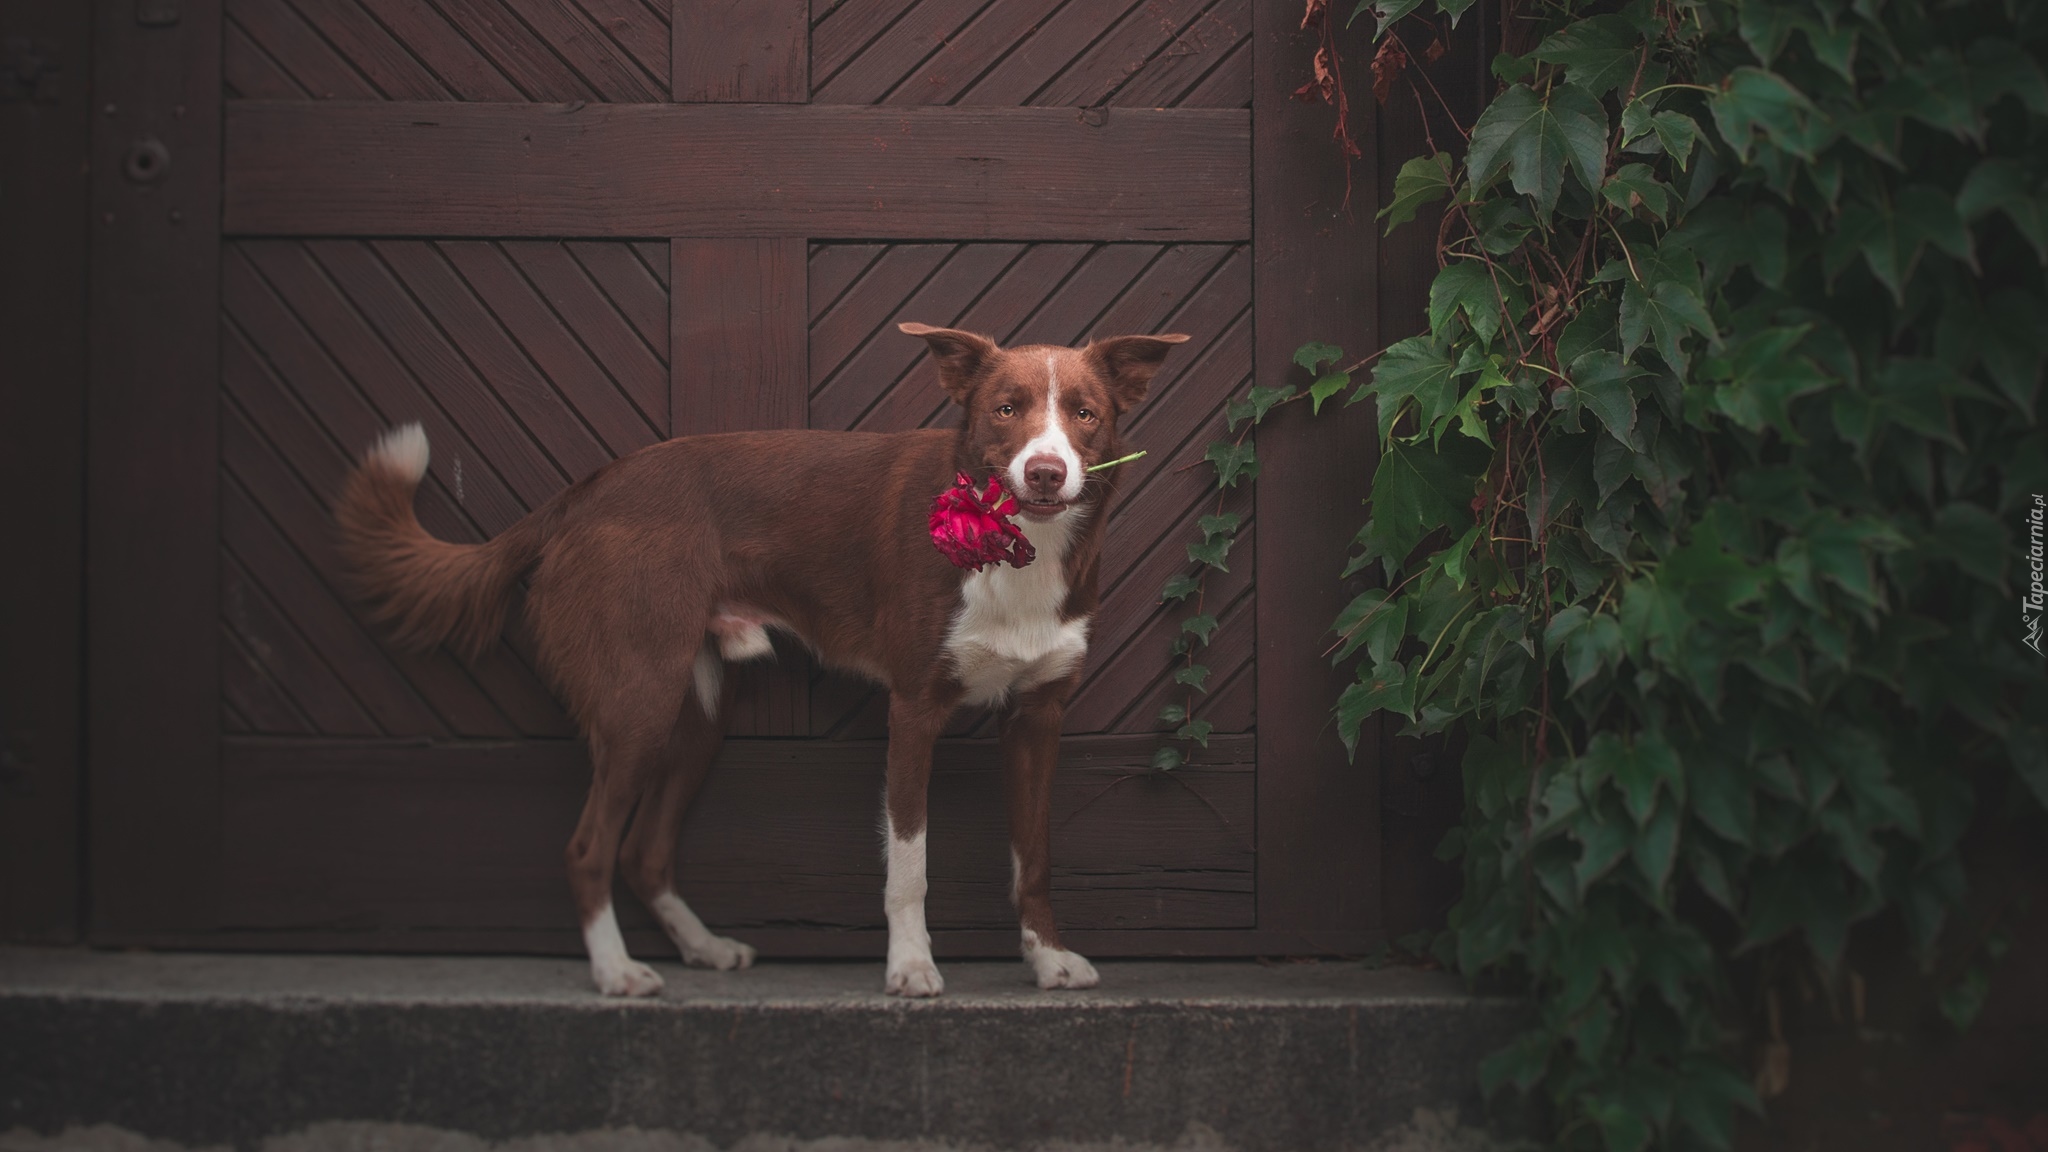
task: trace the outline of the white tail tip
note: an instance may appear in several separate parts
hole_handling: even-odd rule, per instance
[[[420,422],[411,422],[386,431],[366,453],[366,463],[379,465],[402,476],[416,485],[427,473],[430,456],[428,439]]]

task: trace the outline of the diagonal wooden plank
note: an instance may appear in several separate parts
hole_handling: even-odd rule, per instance
[[[812,245],[807,257],[807,273],[809,320],[814,325],[823,313],[839,302],[844,292],[888,249],[887,245],[869,244],[823,243]]]
[[[1035,312],[1012,337],[1011,344],[1042,344],[1077,346],[1103,311],[1113,304],[1165,250],[1163,245],[1106,244],[1096,248],[1054,296]]]
[[[296,11],[276,0],[227,0],[226,14],[286,72],[315,99],[376,100],[382,95]]]
[[[1249,238],[1249,114],[1239,109],[1116,109],[1085,116],[1060,108],[911,108],[718,104],[587,105],[566,107],[382,101],[339,108],[325,101],[242,101],[227,105],[224,230],[235,234],[550,237],[683,236],[851,236],[869,239],[1239,241]]]
[[[669,23],[639,0],[573,0],[582,13],[613,40],[655,83],[664,100],[668,91],[671,72],[671,36]]]
[[[422,420],[434,452],[421,512],[423,523],[453,539],[477,539],[504,529],[524,515],[528,507],[491,468],[471,468],[459,485],[454,472],[456,460],[483,461],[483,453],[447,418],[373,328],[334,284],[304,245],[288,241],[238,242],[224,267],[229,313],[274,339],[288,338],[292,328],[275,315],[257,312],[267,306],[253,290],[244,296],[239,262],[247,262],[290,313],[319,337],[320,351],[360,390],[369,408],[358,416],[329,415],[326,425],[348,453],[363,451],[387,427],[410,420]],[[315,391],[325,404],[343,404],[350,392],[311,362],[288,369],[289,382]],[[442,501],[461,510],[445,518],[438,515]],[[464,496],[458,501],[452,494],[460,487]]]
[[[665,435],[668,425],[668,367],[663,357],[658,357],[614,302],[605,297],[561,243],[537,241],[508,241],[498,246],[516,265],[605,374],[627,396],[658,437]]]
[[[810,86],[813,97],[861,52],[885,36],[893,25],[915,7],[919,0],[844,0],[814,18],[810,33]]]
[[[318,31],[333,48],[370,81],[384,98],[398,100],[446,100],[453,96],[445,85],[355,0],[289,0],[301,16]]]
[[[500,0],[533,34],[601,99],[618,102],[652,102],[665,100],[668,88],[665,75],[658,82],[627,55],[581,10],[567,0]]]
[[[1162,732],[1167,726],[1157,718],[1167,704],[1186,704],[1190,690],[1171,679],[1181,666],[1181,658],[1172,654],[1171,646],[1182,615],[1171,611],[1158,617],[1149,628],[1110,658],[1099,674],[1076,691],[1077,707],[1069,712],[1069,730],[1137,733]],[[1209,602],[1206,606],[1220,621],[1210,645],[1201,650],[1197,661],[1211,670],[1209,684],[1221,688],[1251,665],[1254,645],[1253,594],[1247,593],[1233,601]],[[1209,720],[1219,732],[1227,732],[1220,715],[1207,712],[1208,692],[1194,692],[1196,715]]]
[[[1247,38],[1231,49],[1226,56],[1184,93],[1169,102],[1173,107],[1223,107],[1240,108],[1249,107],[1251,101],[1253,50],[1251,41]]]
[[[906,6],[899,3],[901,14],[888,28],[887,32],[864,45],[823,83],[813,84],[813,103],[868,104],[880,102],[966,24],[991,4],[991,0],[919,0]],[[867,0],[854,0],[856,6]]]
[[[427,243],[411,241],[378,241],[370,245],[474,371],[507,406],[568,482],[583,478],[613,458],[596,434],[573,416],[571,407],[493,318],[441,252]]]
[[[874,406],[919,358],[930,354],[924,342],[895,331],[895,323],[912,320],[952,327],[959,317],[1024,250],[1020,245],[978,244],[962,246],[915,292],[901,301],[882,323],[875,337],[845,361],[832,383],[811,398],[812,427],[858,429],[872,431],[901,431],[918,426],[915,422],[895,423],[867,418]]]
[[[601,96],[556,55],[518,19],[503,0],[433,0],[444,17],[532,101],[602,100]]]
[[[241,686],[227,691],[236,702],[265,700],[265,690],[289,703],[291,716],[241,706],[242,714],[260,725],[256,730],[346,736],[376,736],[381,731],[332,669],[306,641],[289,614],[229,552],[223,556],[223,627],[233,641],[233,649],[223,657],[224,680],[231,679]]]
[[[461,101],[521,101],[529,98],[508,76],[426,0],[358,0],[365,10],[413,53]]]
[[[1126,13],[1111,30],[1077,56],[1028,99],[1029,104],[1048,106],[1093,106],[1106,103],[1129,80],[1144,73],[1161,53],[1181,44],[1180,39],[1213,0],[1150,0]]]
[[[975,81],[959,97],[956,104],[1020,106],[1030,102],[1033,94],[1120,22],[1130,12],[1148,0],[1074,0],[1043,20],[1004,58]]]
[[[656,441],[656,426],[638,410],[577,337],[530,284],[500,246],[487,241],[442,241],[435,245],[496,321],[494,334],[476,336],[475,345],[503,354],[521,353],[529,370],[548,383],[565,408],[553,416],[555,421],[580,418],[596,435],[611,459]],[[467,325],[484,323],[480,315],[461,320],[449,315],[445,320],[455,332],[468,331]],[[498,368],[493,370],[491,378],[513,384]],[[472,360],[490,352],[472,351]]]
[[[955,102],[968,87],[1033,33],[1050,15],[1066,3],[1088,0],[1001,0],[986,7],[969,22],[944,39],[938,49],[909,72],[879,102],[894,105],[940,105]]]
[[[563,246],[600,289],[607,301],[625,318],[656,360],[665,367],[669,357],[669,309],[667,284],[657,278],[633,252],[633,245],[614,241],[570,241]],[[661,245],[665,257],[666,245]]]
[[[1251,0],[1218,0],[1175,32],[1149,56],[1135,73],[1128,74],[1103,102],[1113,106],[1149,107],[1204,106],[1243,107],[1249,103],[1249,68],[1240,71],[1239,88],[1218,84],[1202,102],[1191,98],[1216,69],[1250,44]]]
[[[453,731],[404,678],[392,675],[387,659],[369,635],[265,516],[248,489],[263,485],[278,468],[247,464],[256,480],[243,480],[237,459],[227,458],[228,473],[236,480],[222,485],[222,531],[225,544],[259,583],[285,604],[308,641],[341,676],[358,688],[360,702],[383,730],[448,735]],[[252,430],[231,410],[223,414],[223,448],[251,458],[266,452]]]
[[[245,648],[224,620],[220,628],[221,649],[221,722],[223,734],[252,734],[314,736],[318,731],[264,667],[259,659]],[[224,567],[231,561],[223,554]]]
[[[223,40],[223,77],[229,98],[266,99],[307,99],[311,95],[234,21],[224,21]]]
[[[830,385],[847,360],[877,334],[903,301],[940,268],[954,248],[948,244],[905,244],[891,246],[840,300],[809,326],[811,385],[814,397]]]
[[[334,428],[376,428],[382,426],[353,390],[337,381],[326,362],[302,346],[293,327],[280,327],[276,314],[252,305],[243,262],[230,262],[225,297],[231,308],[240,305],[243,320],[235,322],[225,343],[224,384],[249,425],[290,462],[295,475],[324,499],[337,491],[354,460],[354,448],[339,442]],[[477,684],[505,716],[517,718],[523,731],[557,734],[567,728],[549,692],[517,658],[487,658],[472,670]],[[424,527],[445,539],[477,540],[476,528],[437,484],[422,487],[415,501]],[[262,326],[275,357],[260,354],[246,333],[250,326]],[[292,372],[296,377],[289,386],[274,370]],[[348,439],[367,444],[370,433]],[[265,297],[253,294],[258,305]]]
[[[259,577],[307,627],[308,638],[315,637],[310,621],[321,615],[332,617],[325,639],[315,641],[338,669],[342,657],[354,665],[344,678],[368,705],[374,685],[390,685],[383,694],[389,701],[403,698],[398,684],[410,684],[450,734],[473,737],[510,737],[518,730],[454,658],[444,652],[422,655],[393,650],[379,642],[336,583],[344,567],[339,558],[328,508],[300,481],[255,428],[234,414],[224,421],[223,458],[240,491],[251,499],[247,515],[229,517],[223,535],[237,556],[258,570],[252,550],[286,549],[303,564],[303,571],[283,564],[281,553],[271,571]],[[436,729],[392,727],[390,719],[380,715],[380,726],[399,735]],[[262,542],[267,533],[275,536],[274,545]]]

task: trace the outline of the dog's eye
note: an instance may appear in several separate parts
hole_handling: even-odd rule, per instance
[[[1009,418],[1015,416],[1015,410],[1013,406],[1008,404],[1002,404],[995,411],[997,416],[1004,418]]]
[[[1090,409],[1082,408],[1077,410],[1076,415],[1077,419],[1085,423],[1091,423],[1096,421],[1096,414]]]

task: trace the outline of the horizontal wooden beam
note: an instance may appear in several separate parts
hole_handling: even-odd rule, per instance
[[[1129,241],[1242,241],[1250,236],[1250,120],[1244,109],[887,108],[862,106],[461,104],[398,102],[232,101],[226,110],[224,232],[243,235],[848,237],[886,239]]]

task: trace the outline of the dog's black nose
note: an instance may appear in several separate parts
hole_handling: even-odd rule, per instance
[[[1054,495],[1063,486],[1067,476],[1065,464],[1059,457],[1051,455],[1037,455],[1027,461],[1024,469],[1027,486],[1034,495]]]

